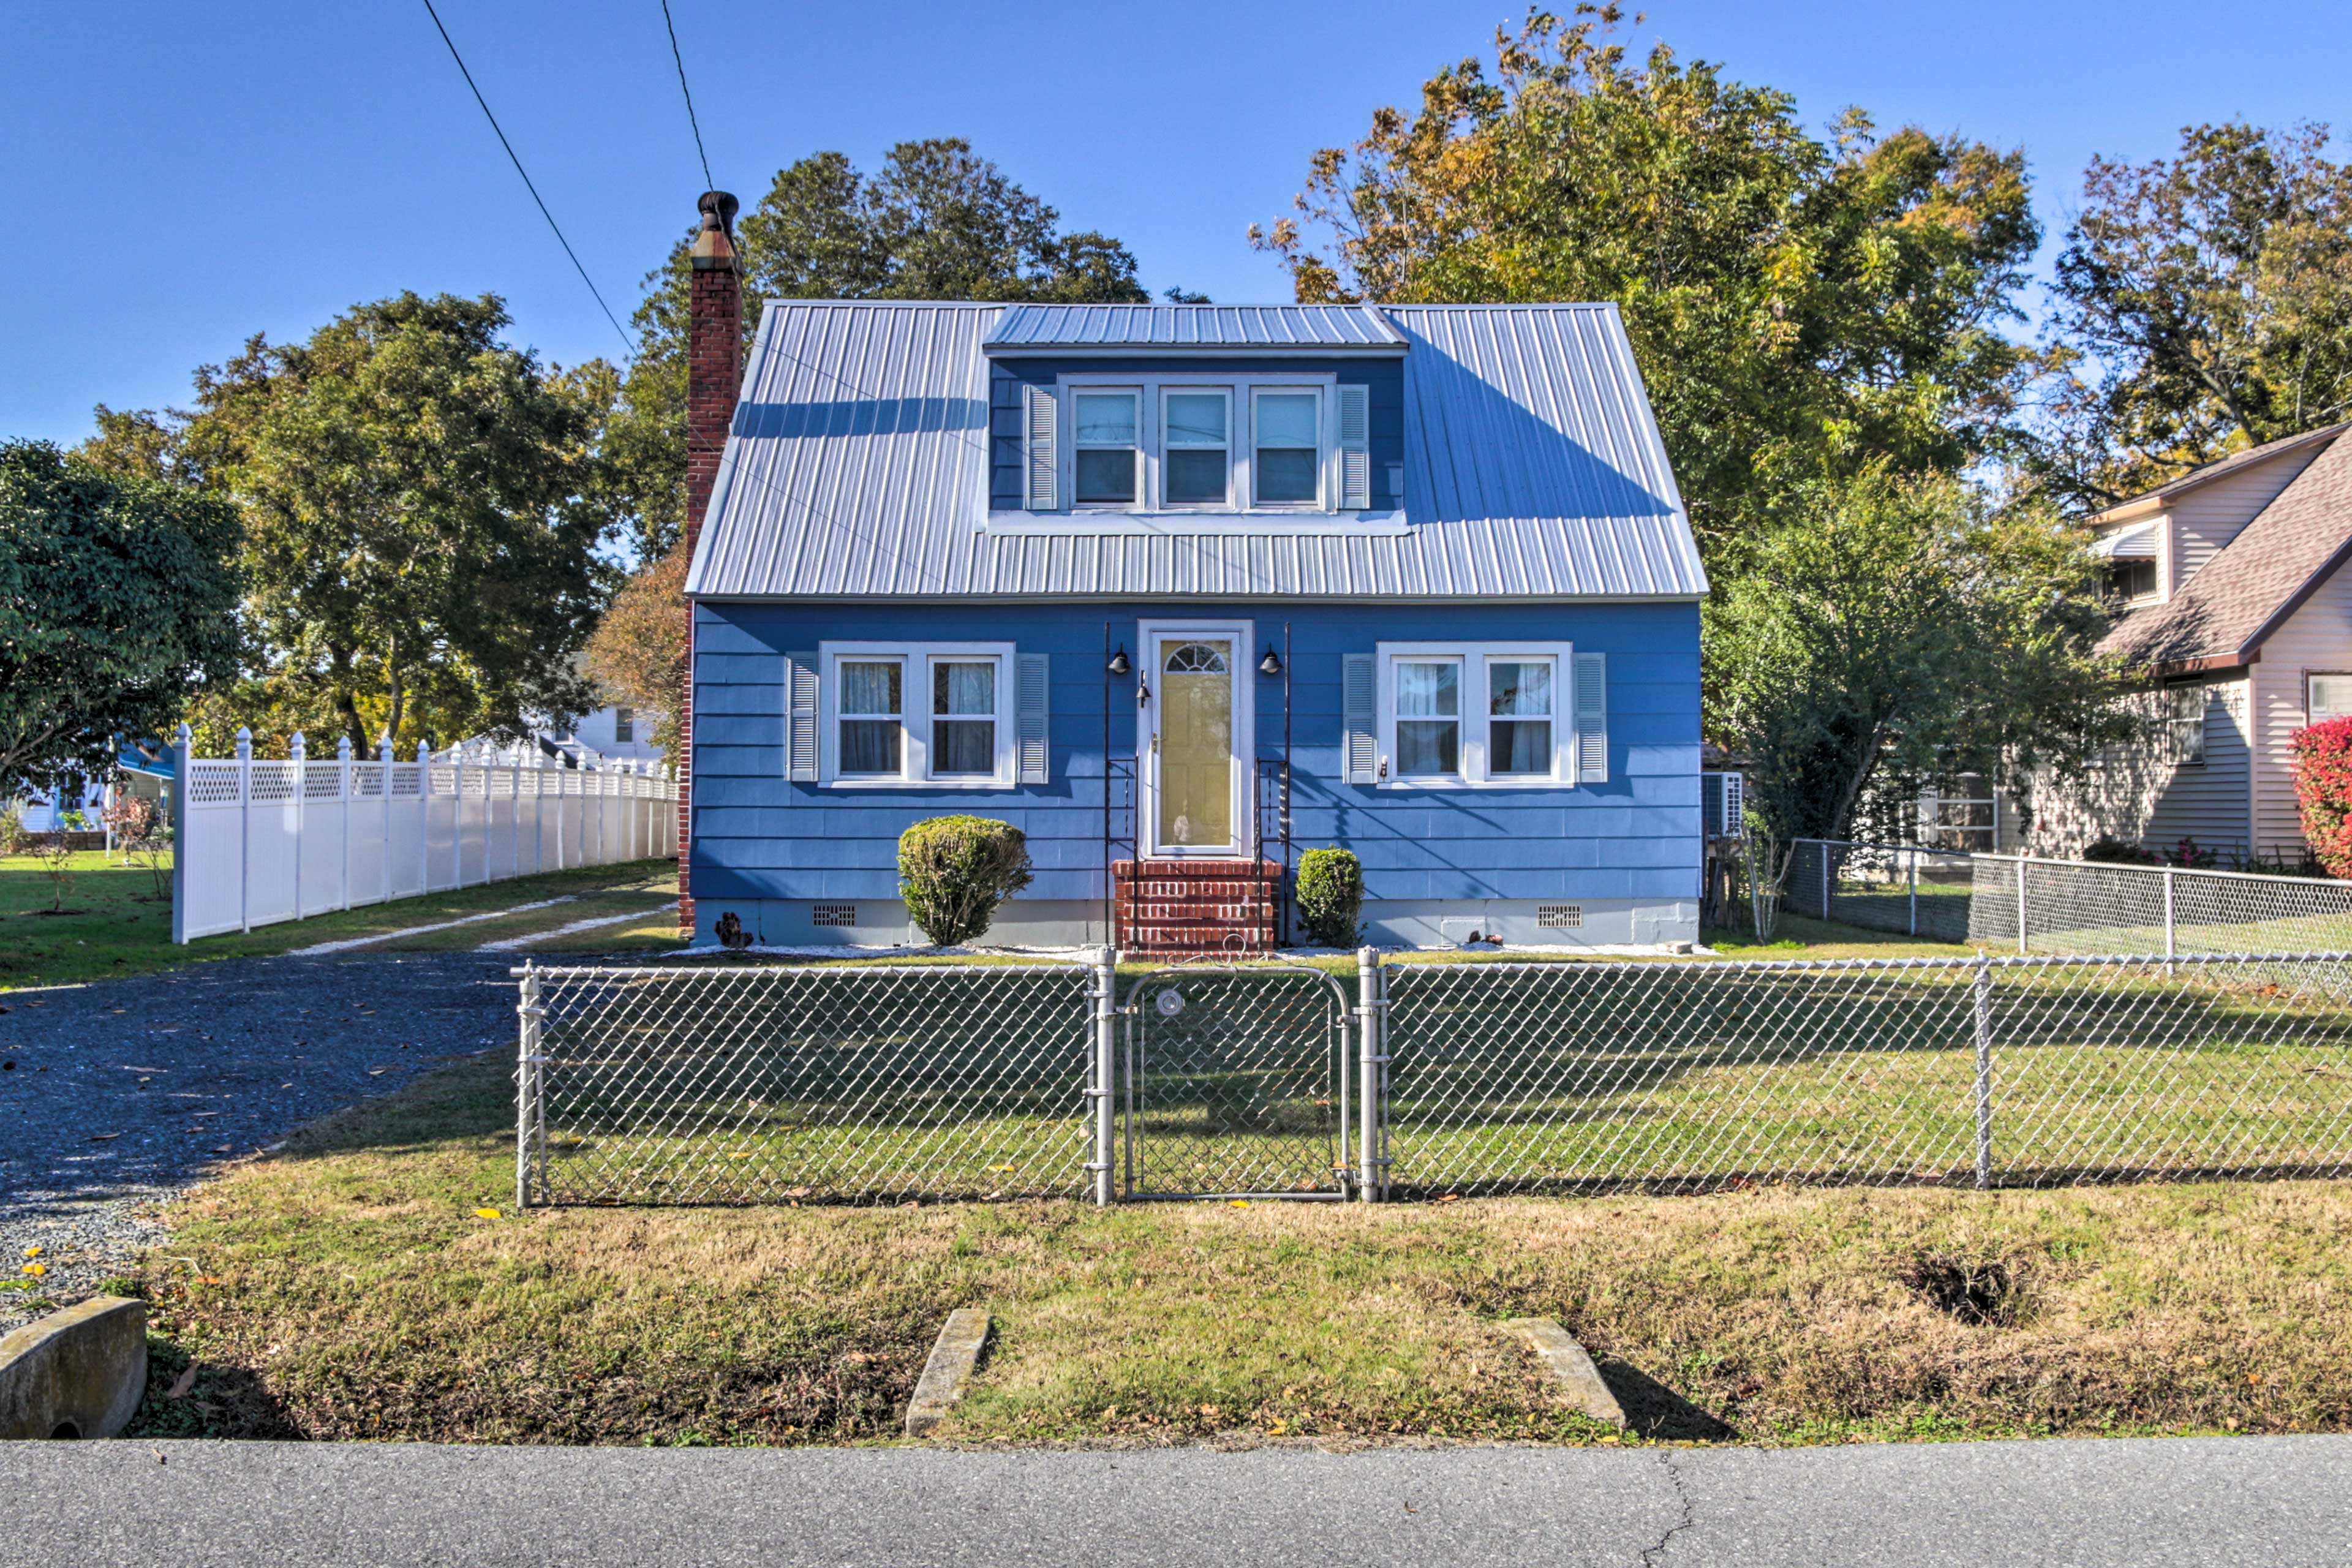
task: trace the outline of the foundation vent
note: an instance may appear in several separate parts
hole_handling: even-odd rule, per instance
[[[1562,929],[1580,929],[1583,924],[1583,913],[1580,904],[1563,903],[1559,904],[1542,904],[1538,907],[1538,924],[1539,928]]]
[[[856,906],[853,903],[818,903],[813,906],[812,924],[818,927],[850,927],[856,925]]]

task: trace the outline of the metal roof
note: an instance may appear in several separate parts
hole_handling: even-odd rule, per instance
[[[1310,350],[1318,353],[1371,352],[1402,353],[1405,343],[1376,307],[1358,305],[1015,305],[1008,307],[983,345],[992,355],[1097,351]]]
[[[1706,589],[1696,546],[1619,317],[1609,306],[1377,307],[1385,326],[1405,342],[1404,516],[1330,525],[1236,512],[1134,520],[1106,513],[989,515],[988,366],[982,347],[1009,308],[961,303],[770,304],[766,310],[687,592],[706,598],[1000,598],[1429,599],[1693,598]]]

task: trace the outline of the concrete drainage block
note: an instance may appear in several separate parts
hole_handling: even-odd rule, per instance
[[[100,1296],[49,1315],[0,1339],[0,1439],[98,1438],[116,1436],[128,1426],[144,1394],[148,1375],[144,1303],[137,1300]]]
[[[1594,1419],[1620,1426],[1626,1425],[1623,1409],[1601,1379],[1589,1353],[1557,1322],[1548,1319],[1522,1318],[1506,1321],[1499,1326],[1533,1351],[1547,1371],[1559,1384],[1572,1408]]]
[[[941,1424],[974,1371],[986,1344],[992,1326],[991,1315],[978,1309],[962,1309],[950,1312],[924,1366],[906,1414],[904,1428],[908,1437],[926,1436]]]

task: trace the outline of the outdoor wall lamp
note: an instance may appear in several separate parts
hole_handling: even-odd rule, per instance
[[[1130,673],[1131,668],[1130,662],[1122,644],[1108,662],[1108,668],[1109,674],[1116,677],[1124,677]]]
[[[1257,667],[1263,675],[1270,677],[1280,675],[1283,667],[1276,650],[1270,647]]]

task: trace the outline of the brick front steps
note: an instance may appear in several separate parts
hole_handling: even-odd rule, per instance
[[[1276,946],[1276,899],[1280,886],[1280,866],[1274,861],[1123,859],[1113,862],[1118,946],[1124,952],[1140,954],[1164,953],[1264,952]]]

